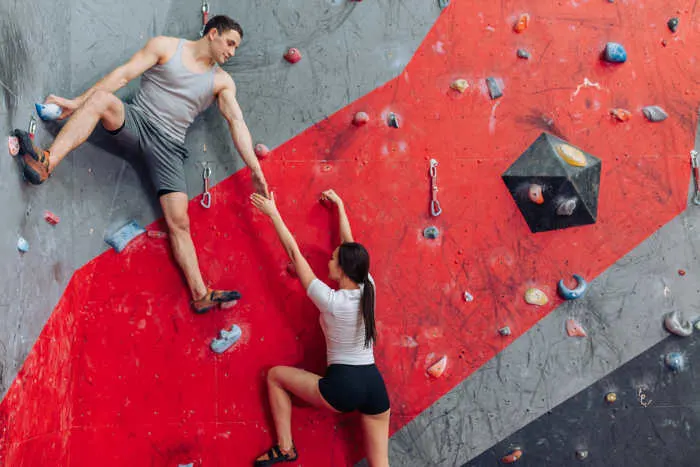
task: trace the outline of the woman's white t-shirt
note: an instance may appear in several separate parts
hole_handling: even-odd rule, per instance
[[[360,311],[361,297],[364,286],[361,284],[359,289],[346,289],[334,290],[316,278],[310,284],[306,293],[321,312],[319,320],[326,339],[327,359],[328,364],[366,365],[374,363],[373,347],[371,343],[365,349],[365,329],[363,317]],[[373,280],[370,275],[370,280],[374,286]]]

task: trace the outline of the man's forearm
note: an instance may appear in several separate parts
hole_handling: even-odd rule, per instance
[[[113,93],[120,89],[128,84],[128,80],[124,77],[124,73],[122,67],[118,67],[100,80],[94,85],[82,94],[76,98],[80,105],[83,105],[94,92],[98,90],[102,90]]]
[[[233,120],[230,124],[230,131],[235,145],[243,160],[254,175],[262,175],[262,170],[258,160],[254,152],[252,142],[252,138],[245,122],[241,120]]]

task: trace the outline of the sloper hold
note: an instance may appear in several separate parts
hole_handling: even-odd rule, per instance
[[[525,293],[524,300],[529,304],[542,306],[548,304],[548,298],[546,294],[542,290],[535,288],[529,288]]]
[[[573,319],[568,319],[566,323],[566,327],[567,333],[570,337],[586,337],[587,333],[586,332],[580,323]]]
[[[369,122],[369,116],[366,112],[360,111],[354,115],[353,122],[354,126],[360,126],[364,125]]]
[[[447,356],[442,356],[438,361],[433,364],[427,369],[427,373],[433,378],[437,378],[441,377],[444,372],[446,368],[447,362]]]
[[[259,159],[263,159],[267,157],[270,153],[270,149],[265,145],[261,143],[257,143],[254,148],[254,151],[256,155]]]
[[[679,311],[675,310],[665,314],[664,317],[664,325],[666,330],[674,334],[682,337],[686,337],[690,336],[693,332],[693,324],[687,321],[681,323],[681,317]]]

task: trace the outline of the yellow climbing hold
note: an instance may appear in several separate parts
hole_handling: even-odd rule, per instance
[[[465,91],[469,86],[467,80],[463,79],[457,79],[451,83],[450,87],[455,90],[461,93],[464,93]]]
[[[559,144],[556,148],[557,153],[564,161],[573,166],[581,167],[585,167],[587,164],[586,156],[584,155],[582,151],[570,145],[563,143],[565,144]]]
[[[536,288],[529,288],[525,293],[525,300],[528,304],[537,305],[544,305],[548,303],[548,298],[545,293],[541,290]]]

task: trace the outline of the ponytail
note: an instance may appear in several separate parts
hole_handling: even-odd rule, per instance
[[[375,311],[375,292],[373,284],[368,275],[363,282],[364,286],[361,301],[361,311],[363,318],[365,329],[365,338],[364,347],[369,348],[376,340]]]

